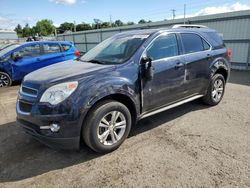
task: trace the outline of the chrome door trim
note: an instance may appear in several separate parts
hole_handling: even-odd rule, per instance
[[[175,103],[164,107],[151,112],[145,114],[140,117],[140,119],[142,119],[153,115],[164,111],[178,106],[194,100],[200,98],[204,96],[202,95],[196,95],[194,96],[181,101]]]

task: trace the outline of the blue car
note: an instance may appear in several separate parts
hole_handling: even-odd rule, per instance
[[[51,42],[45,41],[40,41],[38,42],[32,42],[12,45],[0,51],[0,87],[5,87],[11,85],[13,81],[21,81],[25,75],[31,72],[46,66],[68,60],[76,59],[80,56],[79,52],[71,42],[59,42],[55,41]]]

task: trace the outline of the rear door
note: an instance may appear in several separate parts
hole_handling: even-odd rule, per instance
[[[59,44],[57,43],[43,43],[42,46],[42,51],[43,55],[40,60],[39,66],[40,68],[43,67],[54,64],[55,63],[61,62],[65,60],[64,58],[64,54],[61,50],[61,48]]]
[[[155,70],[153,79],[149,81],[142,78],[143,106],[143,112],[151,111],[151,110],[159,108],[168,104],[174,102],[183,98],[184,87],[183,86],[184,80],[185,66],[183,56],[179,56],[179,51],[177,39],[176,34],[172,33],[164,33],[158,37],[148,46],[146,50],[147,56],[152,59],[152,65]]]
[[[211,53],[211,47],[205,39],[204,39],[199,35],[195,33],[181,33],[180,36],[183,46],[183,51],[185,59],[186,64],[185,81],[185,91],[186,95],[191,95],[198,94],[202,93],[207,86],[209,78],[209,62],[211,59],[212,54]]]

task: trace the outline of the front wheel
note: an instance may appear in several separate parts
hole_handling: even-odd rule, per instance
[[[215,74],[211,80],[207,93],[203,98],[203,101],[207,104],[213,106],[218,104],[222,99],[224,95],[225,87],[225,81],[224,77],[220,74]]]
[[[10,77],[7,73],[3,72],[0,72],[0,87],[6,87],[11,86],[12,82]]]
[[[131,116],[130,112],[126,106],[116,101],[111,100],[107,100],[99,103],[91,110],[86,119],[83,129],[82,135],[84,140],[87,145],[95,151],[99,153],[107,153],[112,151],[118,148],[123,142],[127,137],[130,131],[131,125]]]

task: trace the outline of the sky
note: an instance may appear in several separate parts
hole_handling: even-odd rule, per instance
[[[172,19],[172,9],[175,9],[176,18],[182,18],[183,14],[184,4],[186,4],[186,13],[187,17],[234,11],[250,9],[250,0],[237,0],[239,1],[231,0],[178,0],[180,1],[174,0],[170,1],[164,0],[0,0],[0,29],[14,29],[18,23],[23,26],[27,23],[31,26],[35,25],[36,22],[42,19],[49,19],[53,21],[54,25],[58,27],[61,23],[65,22],[88,23],[94,23],[93,19],[99,19],[102,21],[110,21],[110,16],[112,21],[119,19],[124,22],[132,21],[136,23],[141,19],[156,21],[161,21],[165,19]]]

